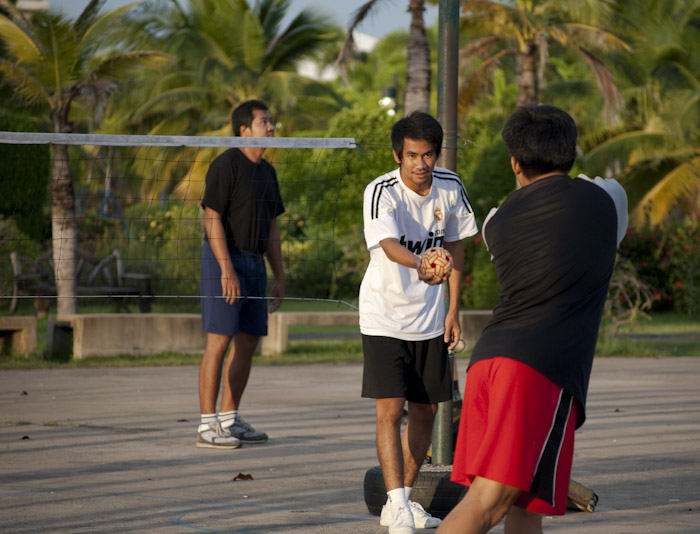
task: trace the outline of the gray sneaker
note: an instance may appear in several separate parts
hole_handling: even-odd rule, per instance
[[[232,449],[239,448],[241,444],[240,440],[232,436],[230,432],[222,428],[219,422],[209,423],[209,424],[207,429],[199,431],[196,446],[203,448],[226,449]]]
[[[256,430],[239,416],[238,416],[232,426],[228,428],[229,433],[243,443],[249,443],[253,444],[258,443],[263,443],[267,441],[268,437],[266,433]]]

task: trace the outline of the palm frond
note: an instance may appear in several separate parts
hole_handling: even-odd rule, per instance
[[[460,85],[458,92],[458,104],[460,112],[464,112],[477,101],[478,97],[484,93],[483,89],[488,83],[492,76],[494,71],[500,66],[500,59],[506,55],[514,55],[519,52],[515,49],[503,49],[485,60],[475,71],[468,75]]]
[[[280,32],[280,27],[281,23],[285,17],[287,10],[288,4],[287,0],[259,0],[256,4],[254,8],[263,28],[268,41],[272,41]]]
[[[347,28],[345,40],[336,61],[336,66],[344,65],[351,57],[354,45],[353,33],[356,29],[367,17],[371,13],[373,9],[381,0],[370,0],[359,7],[354,13]]]
[[[76,30],[76,35],[82,44],[82,46],[95,45],[95,42],[99,43],[105,34],[109,33],[114,27],[122,25],[122,20],[126,12],[137,4],[131,3],[108,12],[99,17],[89,16],[82,22],[81,32]],[[92,4],[96,2],[100,3],[105,0],[93,0]],[[83,13],[84,16],[88,8]]]
[[[620,51],[631,53],[633,48],[624,40],[608,30],[586,24],[575,22],[567,22],[560,25],[553,25],[550,29],[552,36],[559,42],[563,44],[571,44],[584,47],[592,48],[606,52],[613,52]]]
[[[113,54],[105,58],[91,71],[87,73],[87,78],[94,79],[107,79],[119,81],[128,77],[140,71],[144,71],[149,69],[156,70],[160,69],[174,62],[175,58],[160,52],[138,50],[117,54]]]
[[[262,66],[262,61],[265,55],[266,45],[264,31],[256,15],[251,10],[245,13],[243,20],[240,21],[239,26],[240,36],[242,40],[246,45],[241,51],[240,60],[243,66],[248,69],[255,72],[260,70]]]
[[[304,10],[293,18],[289,25],[280,32],[274,40],[269,43],[266,52],[266,62],[275,70],[294,68],[299,60],[308,57],[322,45],[331,41],[336,34],[333,28],[325,17],[317,16],[308,10]]]
[[[48,16],[42,21],[43,25],[38,34],[45,54],[41,65],[36,65],[43,82],[48,86],[55,88],[57,94],[61,98],[62,92],[72,85],[79,82],[79,72],[82,66],[80,62],[80,49],[70,22],[60,17]]]
[[[680,122],[682,131],[687,138],[696,139],[700,136],[700,90],[696,90],[688,93],[685,100],[679,108]]]
[[[74,24],[75,32],[80,39],[93,24],[98,17],[100,8],[102,7],[106,0],[91,0],[83,10]]]
[[[183,113],[190,109],[195,109],[211,98],[211,93],[207,88],[200,86],[181,86],[165,91],[161,91],[154,97],[146,101],[139,107],[135,109],[134,115],[138,117],[150,114],[168,111],[170,115],[174,117]]]
[[[14,63],[0,57],[0,72],[15,90],[17,94],[31,104],[41,100],[51,105],[52,101],[51,96],[47,93],[45,88],[41,82],[29,71]]]
[[[576,49],[589,66],[590,70],[594,74],[604,100],[603,116],[612,123],[616,122],[622,101],[621,97],[613,76],[601,60],[587,50],[577,47]]]
[[[35,63],[41,58],[41,51],[32,37],[32,34],[28,33],[20,26],[3,15],[0,15],[0,40],[4,43],[10,54],[22,62]]]
[[[667,131],[658,130],[656,131],[638,131],[626,132],[616,136],[595,147],[592,151],[584,155],[583,162],[584,168],[588,174],[593,176],[597,175],[604,176],[607,168],[617,160],[626,162],[636,150],[642,151],[666,145],[672,137]]]
[[[8,0],[0,0],[0,8],[4,9],[9,15],[9,19],[13,22],[26,33],[31,36],[33,33],[32,26],[26,15],[16,7],[13,3]]]
[[[665,219],[676,205],[688,198],[696,196],[700,191],[700,155],[677,166],[662,178],[658,182],[642,199],[632,212],[631,220],[634,225],[642,225],[647,217],[651,225],[657,225]]]
[[[504,39],[502,36],[494,35],[490,36],[478,37],[471,40],[459,49],[459,59],[460,67],[468,65],[471,59],[476,57],[480,57],[484,55],[491,55],[491,51]]]

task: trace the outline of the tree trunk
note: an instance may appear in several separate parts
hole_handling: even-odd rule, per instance
[[[425,32],[425,26],[423,17],[424,5],[424,0],[410,0],[408,9],[411,14],[411,23],[409,37],[407,45],[407,67],[404,109],[406,116],[415,110],[426,112],[430,112],[430,83],[431,79],[430,48]]]
[[[537,64],[538,48],[536,43],[529,41],[525,43],[525,50],[518,55],[518,88],[517,105],[521,106],[538,105],[538,100]]]
[[[67,145],[54,145],[54,157],[51,182],[52,218],[52,239],[54,270],[57,293],[57,315],[73,314],[77,313],[76,284],[77,226],[72,177],[69,166],[68,149]]]

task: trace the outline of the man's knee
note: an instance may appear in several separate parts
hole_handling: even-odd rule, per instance
[[[386,398],[388,399],[377,399],[376,401],[377,423],[391,425],[397,424],[403,416],[403,412],[404,400],[402,399]]]
[[[408,409],[409,421],[415,424],[421,424],[432,425],[437,411],[437,404],[429,404],[409,402],[408,405]]]
[[[469,488],[467,495],[478,501],[484,513],[489,519],[492,526],[498,523],[502,518],[506,516],[521,493],[520,489],[514,487],[481,477],[476,477]]]
[[[205,352],[205,356],[220,358],[225,354],[231,341],[231,336],[211,333],[207,333],[207,339]]]
[[[260,337],[243,331],[239,331],[234,338],[234,342],[236,349],[236,351],[248,356],[252,357],[259,342]]]

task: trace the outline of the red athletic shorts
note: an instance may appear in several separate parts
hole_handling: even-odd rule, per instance
[[[468,487],[477,476],[521,489],[522,493],[514,505],[526,510],[547,515],[561,515],[565,514],[574,446],[574,434],[580,404],[567,392],[527,365],[508,358],[497,357],[477,362],[468,370],[451,479]]]

